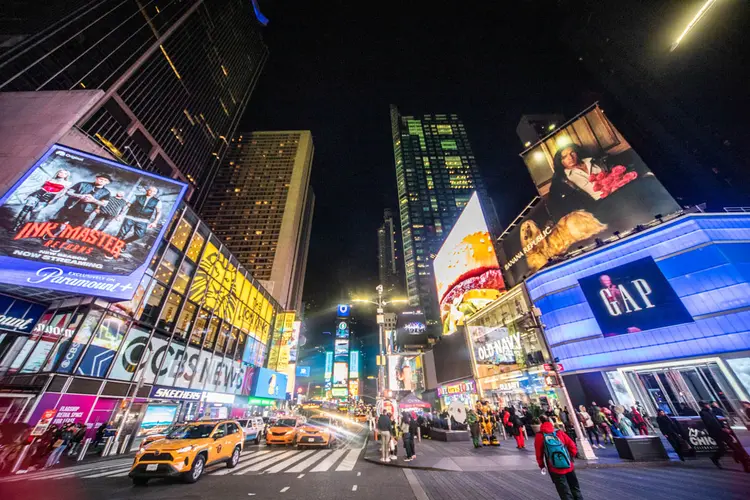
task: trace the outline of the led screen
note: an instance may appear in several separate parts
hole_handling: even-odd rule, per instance
[[[344,339],[349,338],[349,329],[348,324],[347,322],[342,320],[337,323],[336,332],[336,338],[342,338]]]
[[[504,270],[510,283],[516,284],[543,267],[556,258],[593,243],[596,237],[603,240],[616,233],[623,234],[640,224],[653,220],[656,215],[667,215],[680,210],[679,206],[598,106],[593,106],[521,154],[542,199],[502,241]]]
[[[349,378],[359,378],[359,365],[360,355],[359,351],[350,351],[349,372]]]
[[[348,363],[344,362],[335,362],[333,369],[333,385],[337,386],[341,385],[346,386],[348,382]]]
[[[326,351],[325,356],[324,380],[328,381],[332,378],[333,365],[333,351]]]
[[[287,375],[264,368],[258,368],[255,381],[255,390],[251,396],[263,398],[286,399]]]
[[[158,433],[168,427],[174,420],[177,410],[177,405],[149,405],[143,418],[138,434],[140,436]]]
[[[423,386],[421,374],[421,365],[419,355],[415,354],[414,355],[401,354],[397,355],[388,355],[388,381],[389,389],[395,391],[415,391],[422,390]]]
[[[54,144],[11,190],[0,199],[0,281],[10,284],[126,300],[132,298],[138,284],[187,188],[186,184],[129,167],[116,162]]]
[[[465,317],[472,314],[499,297],[506,288],[493,243],[476,193],[474,193],[433,261],[436,285],[444,334],[455,331],[457,326],[462,325]]]
[[[605,337],[642,331],[694,321],[652,257],[647,257],[579,279],[578,281],[597,322]]]
[[[334,345],[334,355],[337,361],[341,360],[346,361],[349,355],[349,340],[337,339]]]

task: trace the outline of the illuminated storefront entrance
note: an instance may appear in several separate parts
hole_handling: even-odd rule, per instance
[[[473,407],[478,398],[476,391],[476,383],[472,378],[466,380],[442,385],[437,388],[437,394],[439,398],[443,409],[447,408],[453,401],[458,401],[469,407]]]

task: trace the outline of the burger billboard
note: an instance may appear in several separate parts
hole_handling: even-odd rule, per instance
[[[493,242],[477,194],[474,193],[433,261],[434,272],[444,335],[456,331],[456,327],[464,323],[464,319],[499,297],[505,290],[505,285]]]
[[[118,300],[131,299],[187,188],[186,184],[129,167],[113,161],[59,145],[53,145],[0,200],[0,283],[97,296]]]
[[[505,275],[509,283],[515,285],[555,259],[600,240],[628,232],[638,225],[679,211],[680,207],[598,106],[594,105],[521,154],[541,198],[541,202],[527,209],[525,216],[504,235],[501,243]]]

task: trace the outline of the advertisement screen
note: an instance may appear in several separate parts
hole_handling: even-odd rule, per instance
[[[4,331],[8,331],[16,333],[31,333],[34,326],[46,309],[46,306],[32,303],[0,294],[0,326]]]
[[[334,346],[334,356],[336,361],[347,361],[349,354],[349,339],[336,339]]]
[[[597,238],[604,240],[615,233],[624,234],[638,225],[654,220],[656,215],[667,215],[680,210],[679,206],[598,106],[594,106],[561,127],[553,134],[524,152],[522,156],[543,202],[516,228],[503,239],[502,245],[506,260],[504,271],[516,283],[535,272],[553,259],[590,244]]]
[[[287,375],[264,368],[258,368],[255,383],[255,387],[252,396],[262,398],[285,399],[286,397]]]
[[[423,389],[421,373],[421,364],[419,356],[416,354],[412,355],[400,354],[398,355],[392,355],[388,356],[388,379],[389,389],[395,391],[418,391]]]
[[[631,333],[685,323],[692,322],[693,319],[651,256],[647,257],[578,280],[585,297],[605,337]]]
[[[339,386],[341,385],[346,386],[348,382],[348,364],[345,362],[335,362],[333,370],[333,386]]]
[[[359,378],[359,369],[360,351],[350,351],[349,370],[349,378],[355,378],[353,379]]]
[[[187,188],[186,184],[125,166],[118,163],[55,144],[0,201],[0,265],[3,283],[126,300],[131,298],[167,227]]]
[[[311,373],[311,367],[309,366],[297,366],[296,369],[296,376],[299,377],[310,377]]]
[[[331,379],[333,370],[333,351],[326,351],[325,356],[325,362],[324,378],[327,382]]]
[[[350,306],[347,304],[339,304],[337,307],[337,316],[340,318],[348,318],[350,315]]]
[[[349,329],[347,321],[338,321],[336,329],[336,338],[345,339],[349,338]]]
[[[177,410],[177,405],[149,405],[147,408],[138,432],[139,437],[152,434],[156,434],[167,428],[174,420]]]
[[[433,264],[444,334],[455,331],[457,326],[463,324],[464,317],[472,314],[499,297],[506,288],[493,243],[480,204],[478,196],[474,193],[435,258]]]
[[[291,344],[289,354],[289,363],[295,363],[297,360],[297,353],[300,337],[301,326],[302,322],[300,321],[294,321],[292,329]]]

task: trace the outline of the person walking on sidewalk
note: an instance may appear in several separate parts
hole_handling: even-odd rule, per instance
[[[389,416],[385,411],[378,417],[377,428],[381,444],[381,462],[390,462],[389,453],[389,448],[391,437],[391,420]]]
[[[467,423],[469,427],[474,448],[481,448],[481,434],[479,421],[477,415],[473,409],[469,409],[467,413]]]
[[[591,416],[583,405],[580,405],[579,410],[578,416],[579,420],[583,425],[587,433],[589,441],[591,444],[592,448],[605,448],[600,442],[599,432]],[[594,436],[596,439],[596,444],[594,444]]]
[[[405,461],[411,461],[413,453],[413,441],[410,435],[410,425],[411,417],[407,412],[403,412],[402,414],[400,431],[401,430],[405,454]]]
[[[631,420],[636,427],[640,435],[648,435],[648,426],[646,421],[642,415],[635,406],[631,406],[631,412],[632,418]]]
[[[541,426],[540,430],[535,437],[535,452],[538,465],[544,474],[545,468],[549,473],[561,500],[583,500],[579,483],[574,470],[573,458],[577,453],[577,448],[574,441],[562,430],[555,430],[547,415],[540,416]]]
[[[687,443],[681,436],[680,431],[676,424],[666,415],[665,410],[658,410],[656,420],[660,430],[673,448],[681,461],[685,461],[683,454],[683,450],[687,448]]]
[[[508,408],[508,412],[504,416],[504,424],[509,430],[509,434],[515,438],[517,445],[517,449],[525,449],[525,439],[521,428],[522,424],[521,420],[516,413],[515,408],[511,406]]]

